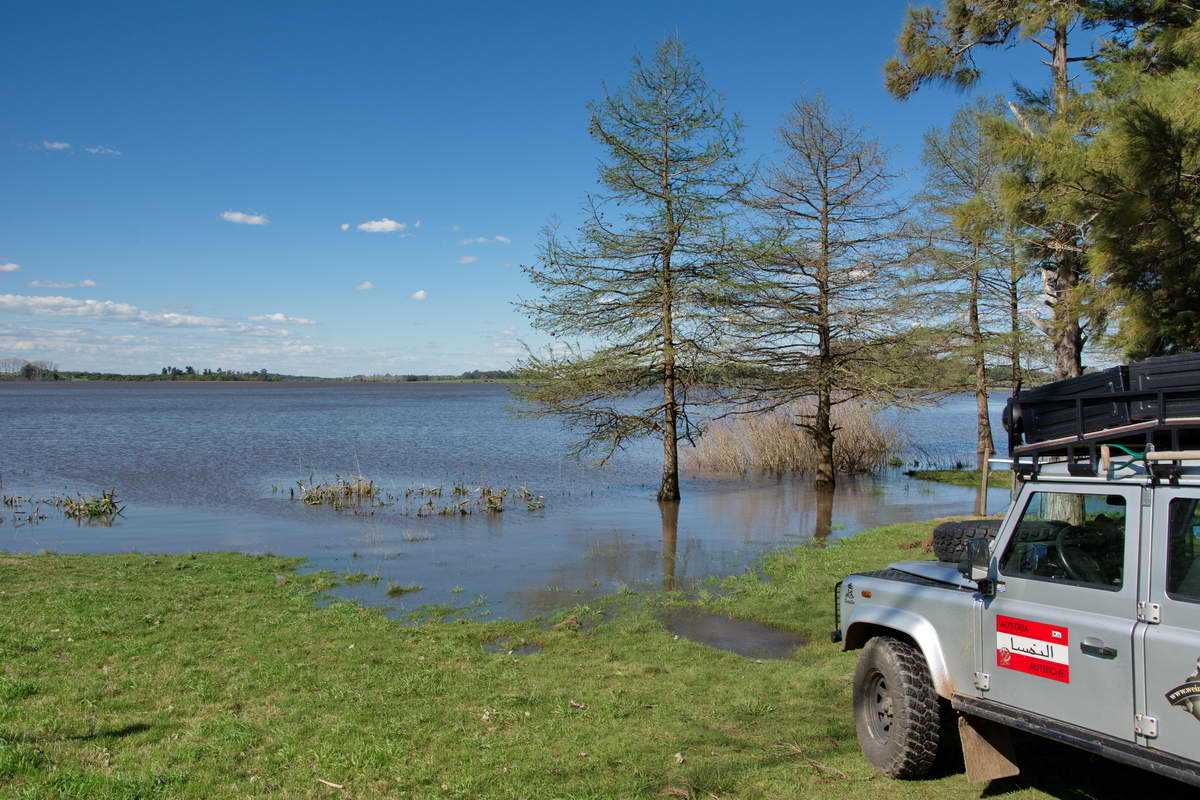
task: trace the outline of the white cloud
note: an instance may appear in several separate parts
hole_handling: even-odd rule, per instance
[[[15,272],[20,270],[20,265],[15,263],[10,262],[8,263],[0,263],[0,272]]]
[[[347,223],[343,223],[339,226],[342,231],[346,231],[350,229],[351,226]]]
[[[472,263],[476,262],[480,259],[475,256],[461,256],[457,261],[458,264],[463,264],[463,265]]]
[[[4,294],[0,296],[0,311],[24,312],[38,315],[78,317],[102,320],[127,321],[153,326],[175,328],[203,328],[221,332],[257,336],[287,336],[287,330],[248,324],[231,320],[165,311],[148,311],[129,304],[89,299],[80,299],[61,296],[32,296]]]
[[[365,291],[377,289],[376,285],[369,281],[363,281],[353,287],[357,291]]]
[[[244,212],[228,210],[221,214],[220,218],[226,221],[237,224],[262,225],[268,224],[269,220],[266,216],[254,214],[249,214]]]
[[[461,225],[459,225],[455,224],[455,225],[448,226],[451,231],[460,231],[461,229]]]
[[[95,155],[108,155],[119,156],[123,155],[122,152],[109,146],[100,145],[98,146],[92,146],[84,148],[87,153]]]
[[[421,220],[417,220],[413,225],[414,229],[418,229],[422,226],[422,222]]]
[[[497,235],[493,237],[472,237],[459,240],[458,245],[487,244],[492,243],[507,244],[511,244],[511,238],[501,235]]]
[[[42,145],[45,149],[52,150],[65,150],[70,148],[71,144],[66,142],[43,140]]]
[[[510,356],[519,354],[522,350],[521,343],[516,333],[513,329],[505,329],[491,335],[492,341],[494,354]]]
[[[369,232],[402,232],[407,228],[407,224],[385,217],[378,220],[374,220],[361,223],[356,226],[358,230]]]
[[[97,286],[96,282],[90,279],[76,282],[53,281],[47,280],[37,280],[29,282],[29,286],[37,288],[87,288]]]
[[[426,299],[428,295],[425,289],[420,289],[410,294],[410,299],[417,301],[422,301]]]
[[[311,325],[316,324],[315,320],[297,317],[290,317],[278,312],[277,313],[257,315],[248,318],[253,321],[280,323],[286,323],[300,325]]]

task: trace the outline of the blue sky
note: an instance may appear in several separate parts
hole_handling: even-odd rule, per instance
[[[775,132],[790,104],[807,91],[820,91],[894,150],[896,166],[918,179],[921,134],[946,122],[964,97],[934,87],[901,104],[885,94],[880,73],[902,21],[905,2],[558,2],[381,3],[241,2],[10,4],[0,36],[0,103],[0,358],[50,359],[67,369],[145,372],[170,364],[333,376],[363,373],[447,373],[505,367],[519,351],[519,340],[540,341],[510,303],[531,291],[518,266],[535,258],[539,230],[554,216],[570,228],[587,192],[594,190],[598,149],[588,136],[586,104],[626,78],[634,51],[650,52],[666,35],[678,34],[744,125],[747,158],[771,158]],[[986,91],[1006,90],[1014,78],[1040,81],[1032,50],[985,59]]]

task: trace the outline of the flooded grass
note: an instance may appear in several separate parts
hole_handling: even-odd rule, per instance
[[[485,485],[471,487],[461,482],[454,482],[448,487],[423,485],[405,488],[398,493],[384,492],[378,484],[359,475],[350,475],[347,479],[337,475],[332,481],[297,480],[295,487],[289,490],[289,499],[311,506],[328,506],[337,511],[362,516],[374,515],[378,510],[389,509],[395,513],[420,517],[439,516],[466,516],[474,514],[498,514],[504,512],[511,492],[510,488]],[[523,485],[515,492],[528,512],[540,511],[545,508],[544,496],[535,494]],[[446,494],[455,501],[448,503],[439,502]],[[271,485],[272,496],[279,493],[278,485]]]
[[[48,498],[37,498],[14,495],[0,496],[0,502],[8,511],[13,527],[32,526],[49,518],[42,507],[59,510],[65,518],[93,527],[109,527],[121,516],[125,507],[117,500],[115,490],[107,490],[96,496],[86,496],[81,493],[74,495],[54,495]]]
[[[755,571],[722,581],[719,592],[702,605],[671,592],[602,598],[538,620],[463,621],[454,609],[425,609],[420,624],[404,626],[354,602],[328,602],[329,573],[294,571],[297,561],[223,553],[187,555],[52,555],[0,559],[0,644],[0,795],[25,798],[320,797],[391,798],[803,798],[838,800],[894,796],[949,800],[977,800],[981,790],[952,769],[920,782],[892,782],[873,771],[860,754],[849,704],[855,657],[822,640],[833,625],[831,586],[845,574],[913,557],[902,545],[926,537],[934,523],[891,525],[820,548],[792,548],[767,556]],[[1021,751],[1022,776],[993,784],[986,793],[1030,800],[1070,797],[1181,796],[1183,785],[1042,741]],[[661,619],[686,601],[689,608],[797,631],[814,642],[787,659],[755,661],[671,635]]]
[[[375,498],[379,493],[379,488],[374,482],[357,475],[351,475],[348,479],[337,475],[332,482],[312,483],[312,479],[307,485],[303,480],[297,480],[298,494],[293,490],[292,499],[298,499],[307,505],[317,506],[328,505],[337,510],[360,506],[364,502]]]
[[[421,591],[424,587],[417,584],[410,584],[404,585],[393,583],[389,583],[386,590],[386,594],[393,597],[400,596],[407,594]]]

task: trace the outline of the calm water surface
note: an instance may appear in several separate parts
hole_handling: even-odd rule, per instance
[[[157,383],[0,383],[0,476],[4,494],[96,493],[111,488],[129,505],[113,527],[80,527],[54,513],[37,525],[16,525],[8,513],[0,524],[0,550],[90,552],[233,550],[307,557],[312,567],[381,576],[379,582],[341,587],[341,595],[404,614],[426,603],[471,606],[471,615],[530,616],[629,584],[686,588],[707,577],[739,571],[763,551],[811,540],[817,528],[817,499],[804,478],[684,479],[677,516],[654,502],[662,449],[649,441],[628,449],[603,468],[586,465],[563,455],[573,438],[554,421],[511,417],[507,389],[501,384]],[[971,511],[974,490],[910,480],[895,469],[875,478],[843,478],[833,502],[831,537],[843,536],[881,524]],[[946,463],[971,460],[974,447],[974,398],[954,397],[939,407],[887,415],[905,428],[917,455]],[[354,515],[288,501],[288,490],[298,481],[352,474],[366,475],[399,500]],[[447,493],[433,500],[435,510],[458,501],[448,493],[452,484],[512,488],[503,514],[415,516],[424,498],[403,498],[405,488],[443,486]],[[522,485],[543,499],[545,508],[531,511],[514,494]],[[394,598],[385,595],[388,583],[422,585],[424,590]],[[990,508],[1002,509],[1008,493],[992,490]]]

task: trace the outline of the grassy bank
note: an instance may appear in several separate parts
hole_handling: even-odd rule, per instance
[[[860,757],[849,711],[853,659],[828,643],[833,583],[847,573],[921,555],[904,546],[927,536],[932,522],[885,527],[824,548],[785,551],[767,558],[758,571],[724,581],[720,595],[700,597],[711,609],[783,626],[812,638],[791,660],[756,661],[673,637],[657,620],[663,606],[684,601],[681,596],[620,594],[600,604],[569,609],[550,620],[522,622],[435,622],[408,628],[352,603],[314,604],[330,576],[295,574],[291,560],[226,554],[178,555],[0,556],[0,796],[21,798],[293,797],[524,798],[978,798],[981,790],[956,773],[917,783],[894,783],[875,774]],[[1038,761],[1024,777],[995,784],[988,792],[1014,798],[1109,796],[1124,782],[1145,792],[1148,776],[1048,745],[1037,746]],[[517,657],[509,647],[538,644],[542,651]],[[482,645],[504,641],[497,653]]]
[[[981,471],[977,469],[964,469],[960,470],[915,470],[905,473],[913,478],[939,482],[962,486],[979,487],[981,479]],[[1012,484],[1013,472],[1006,470],[998,470],[989,472],[988,488],[1011,488]]]

